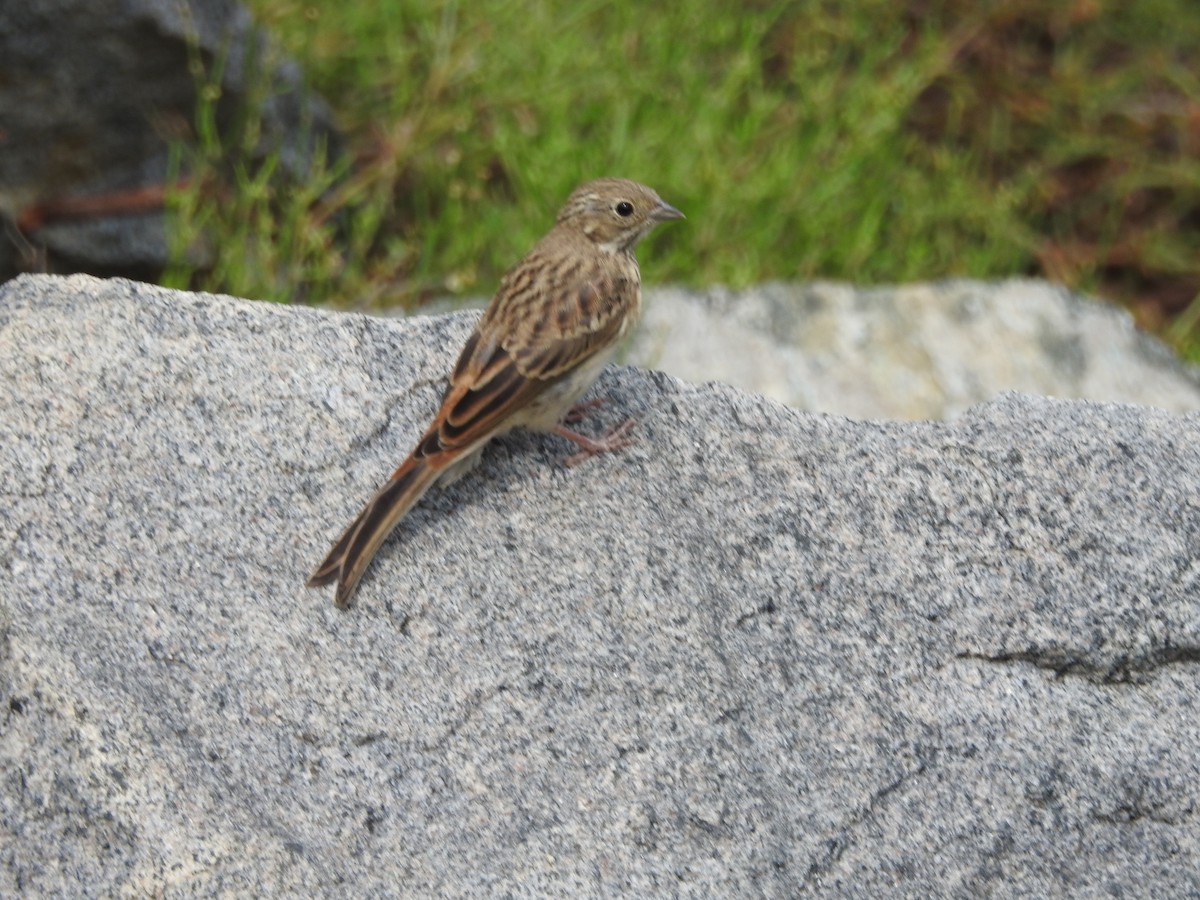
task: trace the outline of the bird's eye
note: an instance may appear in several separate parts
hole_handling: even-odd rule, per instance
[[[615,207],[615,211],[622,217],[628,217],[633,213],[634,209],[633,205],[627,201],[619,201]]]

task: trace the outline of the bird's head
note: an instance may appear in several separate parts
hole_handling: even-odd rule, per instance
[[[628,252],[660,222],[684,218],[683,213],[661,199],[653,189],[633,181],[615,178],[604,178],[585,183],[572,193],[558,215],[557,224],[577,228],[587,237],[608,252]]]

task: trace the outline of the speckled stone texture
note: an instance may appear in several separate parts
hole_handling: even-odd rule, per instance
[[[731,387],[688,385],[665,375],[613,367],[597,388],[611,399],[593,428],[637,415],[636,446],[568,471],[559,438],[518,434],[497,443],[474,475],[427,498],[382,550],[349,612],[302,583],[344,523],[403,456],[431,416],[472,315],[386,321],[78,278],[21,277],[0,292],[0,894],[329,895],[564,896],[1190,895],[1200,888],[1200,416],[1009,394],[947,423],[859,422],[795,411]]]
[[[1124,309],[1041,280],[1014,279],[996,282],[960,280],[886,287],[865,287],[841,283],[764,284],[738,291],[716,288],[700,291],[666,288],[649,289],[646,317],[625,361],[698,382],[716,380],[754,391],[800,409],[864,418],[947,419],[1007,391],[1018,390],[1065,398],[1152,405],[1176,412],[1200,412],[1200,370],[1183,364],[1160,342],[1137,329]]]

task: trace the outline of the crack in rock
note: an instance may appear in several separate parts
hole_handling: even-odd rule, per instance
[[[956,659],[971,660],[1003,665],[1025,663],[1053,672],[1058,679],[1077,674],[1099,684],[1143,683],[1152,679],[1153,673],[1167,666],[1200,663],[1200,646],[1181,645],[1161,647],[1141,654],[1119,654],[1106,661],[1097,659],[1094,651],[1054,647],[992,653],[965,651],[956,654]]]
[[[872,793],[865,805],[845,823],[837,835],[826,841],[826,853],[809,866],[802,881],[802,886],[810,886],[816,880],[830,872],[853,842],[853,832],[862,824],[869,819],[887,798],[909,782],[921,776],[931,768],[931,760],[921,760],[915,769],[903,773],[891,782]]]

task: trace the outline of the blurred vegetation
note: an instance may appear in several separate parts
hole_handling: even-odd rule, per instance
[[[1140,322],[1200,360],[1200,9],[1193,0],[1008,0],[856,0],[842,3],[690,0],[660,7],[623,0],[556,2],[409,0],[332,4],[286,0],[250,0],[250,5],[334,108],[352,154],[317,169],[306,184],[289,183],[278,166],[249,164],[256,131],[218,135],[201,110],[195,142],[180,157],[193,176],[175,197],[175,284],[269,299],[375,306],[414,303],[433,295],[489,293],[499,277],[550,225],[557,207],[577,182],[614,173],[647,182],[688,215],[687,225],[657,233],[641,256],[646,281],[743,285],[770,279],[832,278],[868,283],[1035,274],[1127,303]],[[186,252],[202,240],[213,250],[212,263],[197,270]]]

